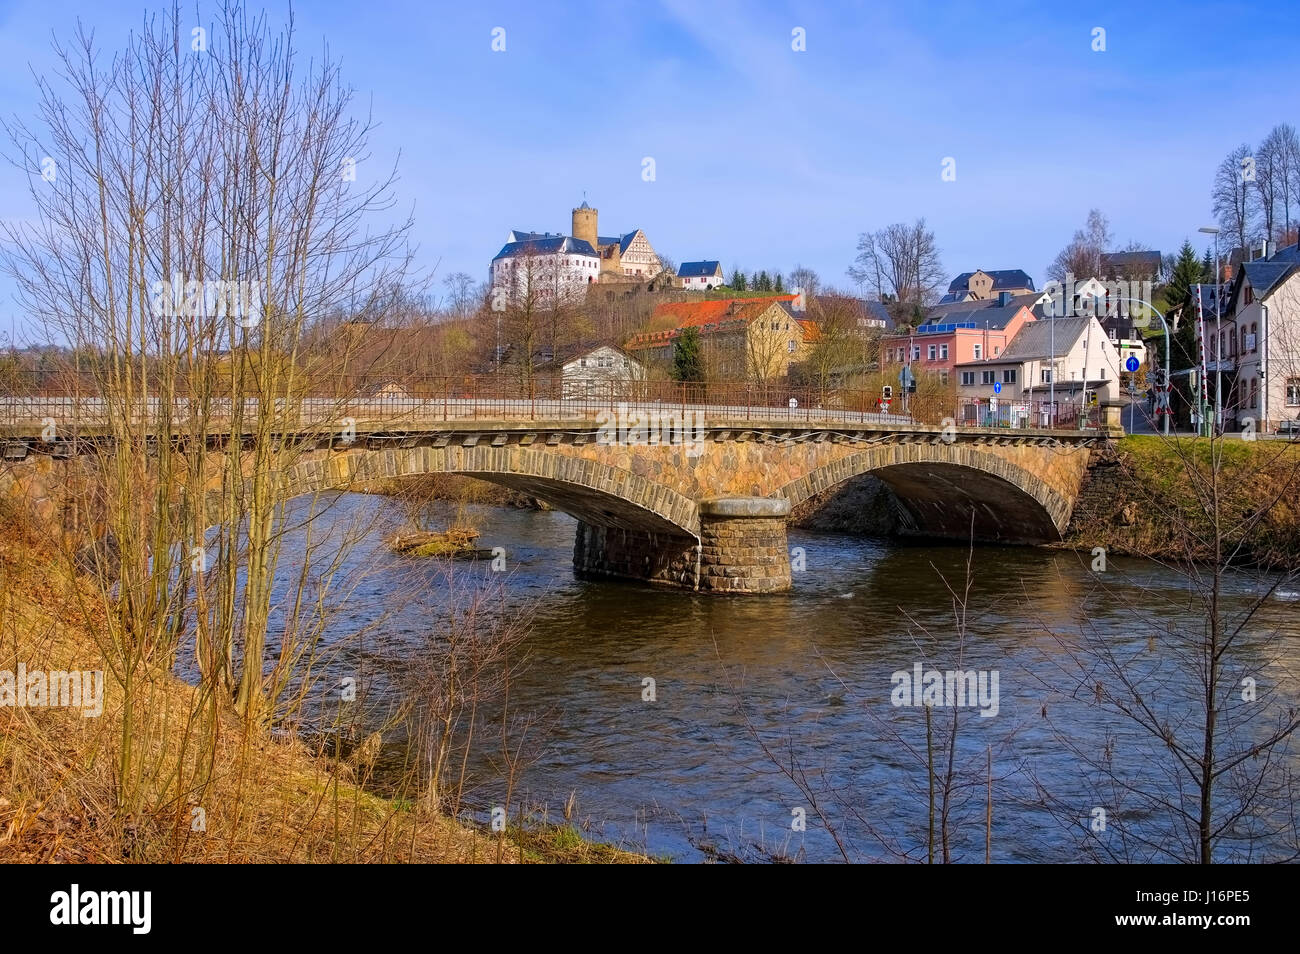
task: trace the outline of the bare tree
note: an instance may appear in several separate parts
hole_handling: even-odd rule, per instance
[[[790,276],[792,290],[798,290],[804,293],[806,302],[811,302],[817,295],[820,285],[819,275],[811,268],[800,265],[796,265]]]
[[[85,503],[108,531],[89,552],[95,595],[84,607],[125,701],[117,765],[119,813],[140,811],[161,758],[176,758],[172,771],[201,788],[213,756],[222,709],[232,704],[252,732],[284,714],[276,705],[319,628],[308,619],[320,604],[304,594],[324,584],[304,564],[283,617],[284,632],[271,634],[275,575],[286,525],[284,483],[313,427],[326,432],[336,427],[333,403],[302,414],[309,387],[330,388],[340,364],[317,365],[305,342],[315,316],[343,313],[368,321],[383,311],[409,262],[405,239],[410,221],[374,228],[371,214],[391,207],[393,172],[365,175],[370,121],[351,117],[352,97],[329,56],[304,63],[297,56],[292,19],[283,30],[229,2],[221,5],[202,51],[191,47],[191,24],[176,5],[145,23],[109,62],[84,30],[54,47],[61,69],[39,83],[39,122],[6,126],[40,216],[6,226],[5,261],[28,313],[78,348],[78,370],[97,400],[94,421],[79,419],[79,404],[56,424],[66,434],[92,422],[104,436],[94,459],[95,486]],[[196,701],[198,768],[190,754],[164,753],[150,742],[150,696],[155,673],[171,671],[182,645],[193,646],[201,676]],[[52,175],[33,175],[46,156],[57,157]]]
[[[1251,200],[1252,187],[1251,178],[1258,174],[1253,152],[1249,145],[1243,144],[1235,149],[1221,162],[1216,171],[1212,188],[1213,210],[1224,233],[1242,249],[1249,248],[1255,229],[1253,204]]]
[[[922,217],[912,224],[897,223],[872,233],[862,233],[859,238],[857,256],[847,272],[855,282],[873,288],[878,298],[892,297],[895,301],[925,305],[932,301],[943,284],[945,275],[934,234],[926,228]]]
[[[1064,282],[1069,274],[1075,277],[1100,277],[1102,272],[1101,255],[1110,249],[1112,238],[1107,220],[1100,210],[1092,209],[1089,213],[1084,228],[1076,231],[1070,243],[1059,252],[1047,270],[1048,278]]]
[[[455,318],[466,318],[475,310],[477,303],[475,297],[475,280],[469,274],[462,272],[457,272],[443,278],[443,284],[447,291],[446,310]]]

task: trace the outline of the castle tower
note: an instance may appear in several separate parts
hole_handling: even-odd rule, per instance
[[[599,251],[597,225],[598,210],[592,207],[584,200],[581,206],[572,210],[572,236],[577,239],[587,240],[594,250]]]

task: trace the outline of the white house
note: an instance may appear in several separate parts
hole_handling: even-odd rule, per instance
[[[680,287],[687,290],[709,290],[725,284],[723,273],[719,261],[683,262],[677,272],[677,276]]]
[[[1026,405],[1048,402],[1053,396],[1058,405],[1083,404],[1086,392],[1094,392],[1099,404],[1116,403],[1120,397],[1120,374],[1122,363],[1119,349],[1094,315],[1026,322],[999,355],[989,359],[957,363],[955,368],[959,398],[986,402],[996,394],[999,404]]]
[[[624,386],[632,382],[645,380],[646,370],[643,364],[619,348],[609,345],[601,345],[596,347],[583,350],[559,361],[562,383],[561,394],[564,399],[623,397]]]
[[[600,256],[588,241],[568,236],[512,231],[506,244],[492,261],[490,268],[491,302],[493,310],[504,310],[505,306],[527,300],[531,291],[537,304],[547,306],[560,300],[584,300],[588,286],[598,281],[600,273]]]
[[[1225,426],[1231,426],[1234,416],[1239,427],[1249,418],[1257,429],[1266,432],[1297,427],[1291,423],[1300,418],[1300,246],[1292,245],[1280,250],[1267,259],[1241,263],[1225,297],[1226,311],[1219,330],[1219,341],[1212,343],[1210,350],[1223,354],[1222,369],[1235,365],[1234,384],[1224,383]],[[1207,338],[1215,333],[1207,318]]]

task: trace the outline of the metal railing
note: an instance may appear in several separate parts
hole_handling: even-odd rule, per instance
[[[348,418],[358,426],[384,426],[407,431],[478,422],[495,425],[597,422],[621,414],[692,414],[706,426],[752,424],[855,424],[881,426],[940,425],[949,417],[961,426],[1070,429],[1079,425],[1077,405],[1058,402],[1055,411],[1045,402],[999,402],[997,408],[968,400],[929,400],[924,414],[908,414],[897,391],[891,406],[876,389],[800,386],[779,382],[691,382],[537,377],[523,381],[496,375],[430,376],[413,375],[376,381],[343,374],[311,376],[274,401],[277,426],[281,430],[329,428]],[[154,424],[167,418],[180,429],[201,422],[207,431],[244,428],[258,417],[261,403],[254,397],[237,402],[211,388],[205,393],[183,385],[171,388],[170,400],[155,392],[129,400],[103,396],[92,377],[63,374],[40,379],[10,375],[0,382],[0,427],[28,431],[52,424],[59,435],[106,426],[112,421]]]

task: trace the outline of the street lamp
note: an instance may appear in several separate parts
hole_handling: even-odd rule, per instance
[[[1200,227],[1198,232],[1214,235],[1215,259],[1215,295],[1216,317],[1216,378],[1214,428],[1220,427],[1222,410],[1221,391],[1222,387],[1221,372],[1223,357],[1223,350],[1221,332],[1220,280],[1221,276],[1219,261],[1219,249],[1218,238],[1220,229],[1216,227]],[[1212,429],[1210,436],[1215,435]]]

